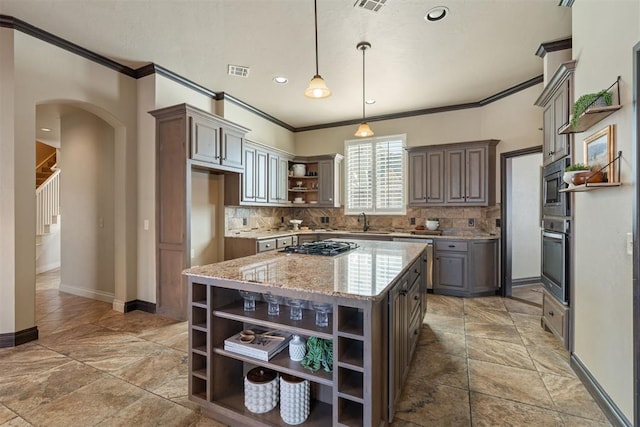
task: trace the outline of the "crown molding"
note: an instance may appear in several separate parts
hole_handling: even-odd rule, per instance
[[[153,74],[157,74],[172,80],[192,90],[216,100],[226,100],[283,128],[295,133],[357,124],[361,122],[361,118],[309,126],[297,127],[292,126],[283,121],[276,118],[225,92],[216,92],[155,63],[150,63],[141,67],[134,69],[103,56],[11,16],[0,14],[0,26],[14,29],[61,48],[135,79],[139,79]],[[367,121],[371,122],[404,118],[480,107],[542,82],[542,76],[538,76],[479,101],[468,103],[409,111],[369,117]],[[549,42],[546,46],[557,42]]]
[[[543,43],[539,46],[535,53],[536,56],[543,58],[546,54],[551,52],[564,50],[572,48],[572,38],[571,37],[567,38]]]

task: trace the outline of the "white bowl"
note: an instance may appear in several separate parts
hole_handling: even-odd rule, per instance
[[[425,224],[427,229],[430,230],[437,230],[439,226],[439,221],[433,221],[427,220]]]

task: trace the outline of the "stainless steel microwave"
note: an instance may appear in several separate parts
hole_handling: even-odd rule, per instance
[[[559,191],[567,187],[562,178],[566,167],[570,164],[570,158],[566,157],[544,167],[542,175],[542,212],[543,218],[548,217],[571,217],[570,198],[567,193]]]

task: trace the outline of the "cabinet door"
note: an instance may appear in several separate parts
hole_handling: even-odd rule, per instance
[[[242,189],[243,187],[242,198],[243,201],[256,201],[256,195],[255,175],[256,167],[256,149],[246,145],[243,150],[244,164],[244,175],[242,181]]]
[[[554,126],[554,114],[553,103],[549,103],[545,108],[543,114],[543,160],[544,166],[553,162],[554,148],[555,141],[554,136],[553,130]]]
[[[255,187],[255,201],[258,202],[266,203],[268,199],[267,192],[268,166],[268,156],[266,152],[260,150],[256,150],[256,162],[255,173],[254,177]]]
[[[273,154],[268,154],[268,203],[278,203],[280,200],[280,194],[279,183],[281,175],[279,170],[280,166],[280,160],[278,156]]]
[[[285,203],[288,199],[288,159],[280,157],[278,161],[278,166],[277,189],[277,201],[280,203]]]
[[[445,154],[445,171],[447,179],[446,182],[446,192],[445,190],[446,203],[460,204],[465,202],[465,166],[466,162],[464,149],[455,149],[451,150],[447,150]]]
[[[468,204],[475,204],[479,205],[486,204],[487,200],[487,170],[486,165],[487,147],[480,147],[478,148],[465,149],[466,164],[465,183],[465,202]]]
[[[409,169],[408,173],[409,179],[409,204],[414,206],[425,205],[427,200],[426,187],[427,183],[426,170],[426,162],[427,152],[411,152],[409,155]]]
[[[445,203],[444,178],[445,169],[444,166],[444,150],[430,150],[426,152],[426,205],[437,205]]]
[[[473,293],[477,293],[493,291],[499,289],[498,268],[498,240],[490,240],[488,241],[469,242],[469,290]]]
[[[389,416],[392,421],[395,410],[395,405],[399,398],[402,390],[403,380],[407,363],[407,334],[408,328],[406,310],[406,296],[408,280],[405,274],[389,293],[389,331],[390,335],[389,340],[389,356],[390,360],[389,371]]]
[[[195,160],[205,161],[211,163],[220,164],[221,153],[219,151],[219,143],[220,127],[216,123],[199,116],[195,115],[190,117],[191,125],[191,158]]]
[[[334,188],[334,160],[323,160],[318,162],[318,204],[321,205],[333,206],[335,201],[334,200],[335,195]]]
[[[243,141],[243,134],[227,129],[223,128],[222,130],[221,153],[220,152],[221,158],[220,163],[223,165],[236,168],[241,170],[243,165],[242,161],[243,159],[242,153]]]
[[[467,290],[467,262],[468,256],[466,252],[441,252],[436,255],[435,268],[435,273],[434,290],[443,289],[463,292]]]
[[[569,83],[565,82],[558,90],[557,94],[554,95],[552,103],[553,103],[554,117],[554,125],[551,130],[553,134],[553,161],[557,160],[569,154],[569,148],[567,142],[567,135],[562,134],[558,134],[558,129],[566,123],[568,122],[569,116],[569,98],[568,100]]]

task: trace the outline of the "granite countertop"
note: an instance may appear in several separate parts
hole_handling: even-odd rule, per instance
[[[423,239],[456,239],[475,240],[498,239],[499,235],[479,232],[455,230],[456,231],[444,231],[442,235],[431,235],[413,234],[408,231],[380,231],[372,230],[365,232],[358,230],[345,230],[318,229],[314,230],[284,230],[262,231],[252,230],[229,232],[225,233],[225,237],[252,239],[262,240],[263,239],[285,237],[285,236],[310,234],[317,235],[344,235],[356,239],[358,235],[367,236],[395,237]]]
[[[397,242],[362,240],[356,240],[358,248],[336,256],[292,254],[275,251],[264,252],[259,254],[202,266],[193,267],[184,271],[186,275],[239,282],[291,291],[296,291],[360,299],[375,300],[385,295],[390,285],[424,250],[425,244]]]

